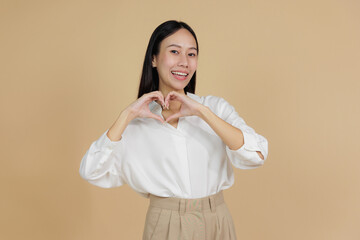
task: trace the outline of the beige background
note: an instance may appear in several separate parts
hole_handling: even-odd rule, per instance
[[[92,185],[82,179],[78,173],[81,159],[90,145],[113,123],[121,110],[135,100],[146,46],[153,30],[161,23],[169,19],[184,20],[194,29],[198,37],[200,50],[198,72],[197,95],[219,95],[232,103],[246,123],[269,140],[269,155],[265,166],[254,170],[235,169],[235,184],[225,192],[225,198],[232,213],[239,239],[265,240],[342,239],[351,240],[360,239],[359,143],[360,57],[360,3],[355,0],[326,0],[268,1],[264,0],[218,1],[12,1],[0,2],[0,50],[1,162],[0,239],[81,239],[141,239],[148,202],[127,186],[111,189],[103,189]]]

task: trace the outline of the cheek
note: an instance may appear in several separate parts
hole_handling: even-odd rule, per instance
[[[193,71],[196,71],[198,63],[198,61],[197,60],[193,60],[192,62],[191,60],[191,66]]]
[[[174,60],[171,56],[165,55],[162,60],[164,66],[169,67],[173,66],[174,62]]]

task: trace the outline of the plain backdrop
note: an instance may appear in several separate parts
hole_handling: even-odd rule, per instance
[[[233,105],[246,123],[269,140],[269,156],[264,166],[251,170],[235,169],[235,184],[223,194],[234,219],[238,239],[265,240],[360,240],[360,197],[359,184],[360,152],[359,148],[360,96],[360,2],[355,0],[304,0],[284,1],[278,0],[186,1],[102,1],[98,0],[30,1],[1,0],[0,5],[0,104],[1,156],[0,239],[53,240],[141,239],[148,202],[126,185],[118,188],[106,189],[93,186],[79,176],[80,161],[88,148],[113,123],[120,112],[136,99],[144,55],[151,33],[161,23],[171,19],[185,21],[195,30],[199,43],[199,58],[196,94],[201,96],[212,95],[223,97]]]

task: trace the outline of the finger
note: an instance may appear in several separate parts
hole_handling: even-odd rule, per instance
[[[178,95],[181,95],[176,92],[172,91],[169,93],[168,93],[167,97],[166,95],[165,102],[168,109],[169,105],[169,102],[170,100],[174,100],[178,99]]]
[[[157,99],[160,97],[154,92],[149,92],[151,93],[147,93],[145,97],[147,99],[145,100],[149,102]]]
[[[162,97],[163,101],[165,98],[163,95],[161,91],[155,91]]]
[[[166,120],[166,122],[168,122],[172,120],[172,119],[176,119],[182,116],[180,112],[178,112],[174,114],[169,116]]]
[[[160,97],[161,98],[159,98],[161,103],[164,109],[166,107],[165,100],[165,99],[162,93],[160,92],[162,91],[158,91],[158,93]]]
[[[160,93],[162,92],[156,91],[152,91],[154,92],[150,92],[150,96],[152,97],[150,97],[152,101],[158,99],[163,107],[165,104],[165,102],[162,94]]]
[[[163,108],[165,107],[165,103],[163,93],[162,95],[161,91],[154,91],[154,93],[159,97],[157,99],[159,100]]]
[[[164,123],[164,120],[159,116],[155,114],[151,114],[150,113],[149,118],[152,118],[160,121],[160,122]]]
[[[172,93],[171,91],[170,94],[169,92],[165,99],[166,106],[168,106],[168,102],[170,97]]]
[[[169,92],[165,99],[165,102],[167,102],[170,98],[172,96],[173,92]]]

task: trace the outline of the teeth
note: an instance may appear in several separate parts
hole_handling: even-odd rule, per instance
[[[174,74],[178,75],[187,76],[189,74],[178,72],[171,72]]]

